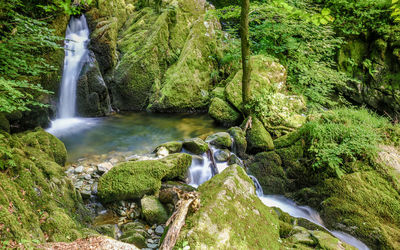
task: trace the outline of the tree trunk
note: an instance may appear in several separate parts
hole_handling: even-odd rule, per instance
[[[242,80],[242,90],[243,110],[246,115],[248,115],[245,105],[249,103],[251,91],[250,86],[250,76],[251,72],[250,57],[249,31],[249,10],[250,0],[242,0],[241,17],[240,29],[241,39],[242,64],[243,73]]]

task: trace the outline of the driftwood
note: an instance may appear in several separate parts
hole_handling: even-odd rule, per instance
[[[189,209],[196,211],[199,207],[199,195],[196,191],[184,193],[182,190],[175,188],[178,194],[180,199],[175,206],[175,211],[171,217],[170,217],[166,223],[166,226],[170,226],[166,235],[159,250],[169,250],[173,248],[179,236],[180,230],[185,224],[185,219]]]

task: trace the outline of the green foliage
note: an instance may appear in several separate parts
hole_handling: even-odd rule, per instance
[[[72,0],[54,0],[54,4],[44,5],[37,5],[40,7],[46,12],[53,12],[58,10],[62,10],[65,14],[70,15],[77,15],[81,14],[83,9],[87,6],[90,6],[93,2],[93,0],[80,0],[80,4],[78,5],[74,5]]]
[[[36,100],[39,94],[48,94],[53,93],[44,89],[39,85],[31,84],[26,81],[5,80],[4,78],[0,77],[0,112],[11,113],[18,110],[21,111],[29,111],[31,106],[43,107],[48,106]]]
[[[389,121],[374,114],[365,109],[355,109],[341,108],[325,112],[320,116],[308,122],[300,129],[300,133],[304,135],[312,163],[313,170],[326,171],[332,173],[339,177],[346,173],[350,173],[355,169],[351,169],[350,165],[358,160],[365,161],[372,159],[376,154],[380,143],[391,141],[387,136],[388,132],[393,130],[393,125]]]
[[[400,1],[398,0],[392,0],[392,6],[391,8],[393,11],[391,15],[394,19],[396,22],[400,22]]]
[[[0,134],[0,170],[5,170],[8,168],[12,167],[16,167],[16,163],[13,158],[12,149],[6,146],[7,141],[6,137],[2,134]]]

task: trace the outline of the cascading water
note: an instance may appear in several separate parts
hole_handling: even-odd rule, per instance
[[[89,118],[76,118],[76,96],[77,84],[83,65],[87,61],[89,53],[88,47],[90,31],[84,14],[79,17],[71,17],[66,31],[65,44],[65,55],[63,73],[60,91],[60,97],[58,105],[58,112],[57,119],[52,122],[51,127],[46,131],[57,136],[64,136],[82,130],[87,129],[97,124],[97,120]]]
[[[277,207],[279,208],[293,217],[299,218],[303,218],[322,227],[336,237],[341,240],[361,250],[367,250],[369,249],[363,242],[344,232],[334,231],[328,230],[325,226],[318,212],[307,206],[299,206],[293,201],[283,196],[277,195],[264,195],[262,188],[256,177],[249,175],[249,177],[253,180],[256,190],[256,194],[265,205],[271,207]],[[193,187],[197,187],[214,176],[213,175],[210,164],[213,163],[208,158],[206,154],[202,156],[194,156],[191,167],[189,169],[189,179],[188,183]],[[224,168],[220,168],[216,163],[219,172],[222,172],[228,165],[226,162],[224,163],[218,163]],[[210,147],[212,154],[216,151],[214,147]]]
[[[60,94],[58,118],[70,118],[75,116],[76,104],[76,94],[77,82],[84,63],[86,61],[89,52],[87,47],[89,40],[89,31],[86,19],[84,15],[79,16],[81,17],[72,17],[67,27],[65,43],[65,53],[64,66]]]

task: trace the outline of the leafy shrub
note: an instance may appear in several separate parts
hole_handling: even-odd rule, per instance
[[[365,109],[340,108],[335,110],[327,111],[306,123],[300,130],[304,136],[308,150],[309,159],[312,159],[312,167],[316,170],[324,171],[326,170],[331,171],[339,177],[348,172],[352,172],[349,164],[358,160],[365,161],[373,159],[378,151],[378,144],[386,142],[392,141],[387,132],[398,126],[393,125],[386,119],[378,116]]]

